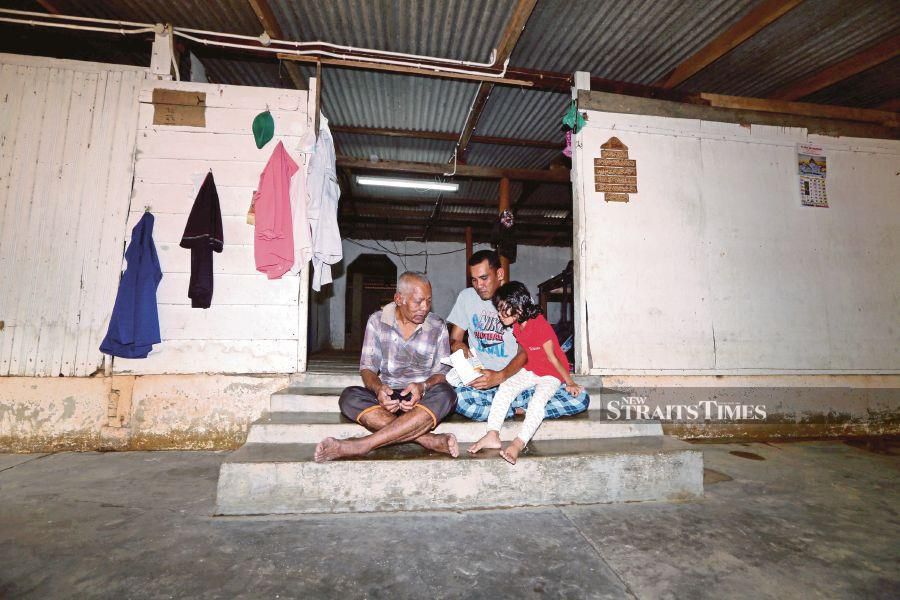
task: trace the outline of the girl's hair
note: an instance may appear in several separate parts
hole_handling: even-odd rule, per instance
[[[492,298],[493,303],[498,312],[509,314],[516,314],[518,323],[523,323],[534,318],[543,313],[539,305],[535,303],[527,288],[523,283],[516,281],[512,281],[499,287]]]

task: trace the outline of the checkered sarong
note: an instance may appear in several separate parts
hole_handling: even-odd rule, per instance
[[[487,421],[493,399],[498,388],[480,390],[467,386],[456,387],[457,397],[457,403],[456,412],[470,419],[478,421]],[[565,386],[561,385],[547,403],[545,410],[545,419],[552,419],[577,414],[586,410],[590,402],[590,398],[585,389],[578,397],[573,397],[566,391]],[[533,387],[524,391],[514,399],[507,414],[506,419],[512,418],[517,408],[526,409],[534,392]]]

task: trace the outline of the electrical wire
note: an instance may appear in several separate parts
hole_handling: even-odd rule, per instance
[[[377,252],[381,250],[389,254],[394,255],[408,257],[424,256],[427,255],[436,256],[454,254],[459,252],[463,252],[467,249],[464,247],[454,250],[439,252],[428,252],[425,250],[412,253],[399,253],[384,246],[377,240],[371,240],[380,246],[379,247],[375,247],[367,245],[358,240],[350,238],[342,238],[346,241],[363,248]]]

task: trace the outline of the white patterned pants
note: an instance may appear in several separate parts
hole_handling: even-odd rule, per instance
[[[534,387],[534,394],[528,405],[524,422],[518,436],[526,445],[540,426],[545,414],[545,407],[548,401],[556,392],[560,385],[560,380],[552,376],[538,376],[524,368],[502,383],[501,383],[493,400],[487,422],[487,429],[499,432],[512,402],[523,390]]]

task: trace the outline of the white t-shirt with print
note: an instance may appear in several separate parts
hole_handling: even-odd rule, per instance
[[[504,327],[495,308],[490,300],[481,300],[474,288],[467,288],[460,293],[447,319],[448,322],[458,326],[468,332],[468,345],[476,351],[484,367],[491,370],[500,370],[506,367],[519,350],[511,327]]]

